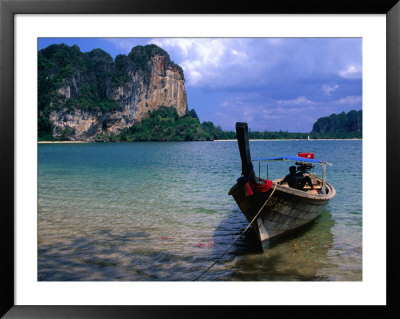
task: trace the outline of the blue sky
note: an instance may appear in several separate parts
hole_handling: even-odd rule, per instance
[[[37,41],[39,50],[55,43],[75,44],[79,46],[82,52],[87,52],[95,48],[100,48],[107,52],[114,58],[119,54],[128,54],[133,46],[154,43],[168,52],[172,60],[184,69],[189,110],[194,108],[201,121],[212,121],[226,130],[234,130],[235,121],[247,121],[251,130],[270,131],[286,130],[290,132],[311,132],[313,123],[320,117],[344,111],[362,110],[362,38],[152,38],[41,38]]]

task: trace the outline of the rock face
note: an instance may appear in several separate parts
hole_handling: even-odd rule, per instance
[[[134,47],[128,55],[120,55],[116,57],[115,61],[105,52],[99,49],[94,50],[88,53],[82,53],[77,46],[70,47],[63,45],[55,45],[39,51],[39,123],[47,123],[54,137],[62,139],[91,141],[98,133],[109,134],[117,134],[122,130],[140,121],[149,112],[157,109],[162,106],[175,108],[180,116],[185,115],[188,110],[183,71],[180,67],[171,61],[167,52],[154,45]]]

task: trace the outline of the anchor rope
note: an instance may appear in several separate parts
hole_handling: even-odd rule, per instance
[[[250,227],[251,225],[256,219],[261,212],[262,210],[268,202],[270,198],[271,198],[275,191],[277,186],[277,183],[275,183],[275,186],[273,190],[265,202],[252,220],[247,226],[243,232],[234,240],[231,244],[215,261],[205,270],[197,277],[192,281],[196,281],[199,279],[217,263],[230,249],[243,235]]]

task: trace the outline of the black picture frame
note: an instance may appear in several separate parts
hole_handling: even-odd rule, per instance
[[[0,314],[6,318],[158,318],[171,317],[175,318],[234,317],[245,317],[254,315],[307,317],[316,315],[350,317],[368,315],[384,318],[400,317],[396,290],[399,286],[398,256],[399,230],[399,214],[395,200],[397,191],[394,182],[400,178],[395,164],[399,163],[398,138],[400,134],[400,63],[400,3],[396,0],[289,0],[257,1],[249,0],[244,3],[237,3],[230,1],[140,0],[55,0],[51,1],[35,0],[0,0],[0,151],[0,173],[2,186],[0,217],[1,260],[0,265]],[[386,200],[387,238],[387,306],[237,306],[233,307],[221,306],[29,306],[15,305],[14,270],[14,177],[15,171],[14,134],[14,16],[17,14],[62,14],[227,14],[231,13],[252,14],[385,14],[387,23],[387,62],[386,149],[386,183],[387,193]],[[376,182],[375,177],[369,175],[370,182]]]

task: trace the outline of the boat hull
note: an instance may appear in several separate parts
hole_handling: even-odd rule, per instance
[[[260,241],[264,248],[268,247],[272,240],[280,237],[311,222],[321,214],[324,208],[331,198],[335,196],[336,190],[326,182],[327,194],[314,194],[300,190],[294,189],[280,185],[275,181],[269,191],[264,193],[259,193],[255,192],[252,196],[246,197],[245,194],[244,185],[239,183],[234,185],[229,192],[234,198],[239,207],[250,223],[261,209],[261,211],[258,216],[254,221],[252,225],[256,232]],[[276,185],[276,190],[270,198],[270,196]],[[267,199],[267,204],[262,208]]]

